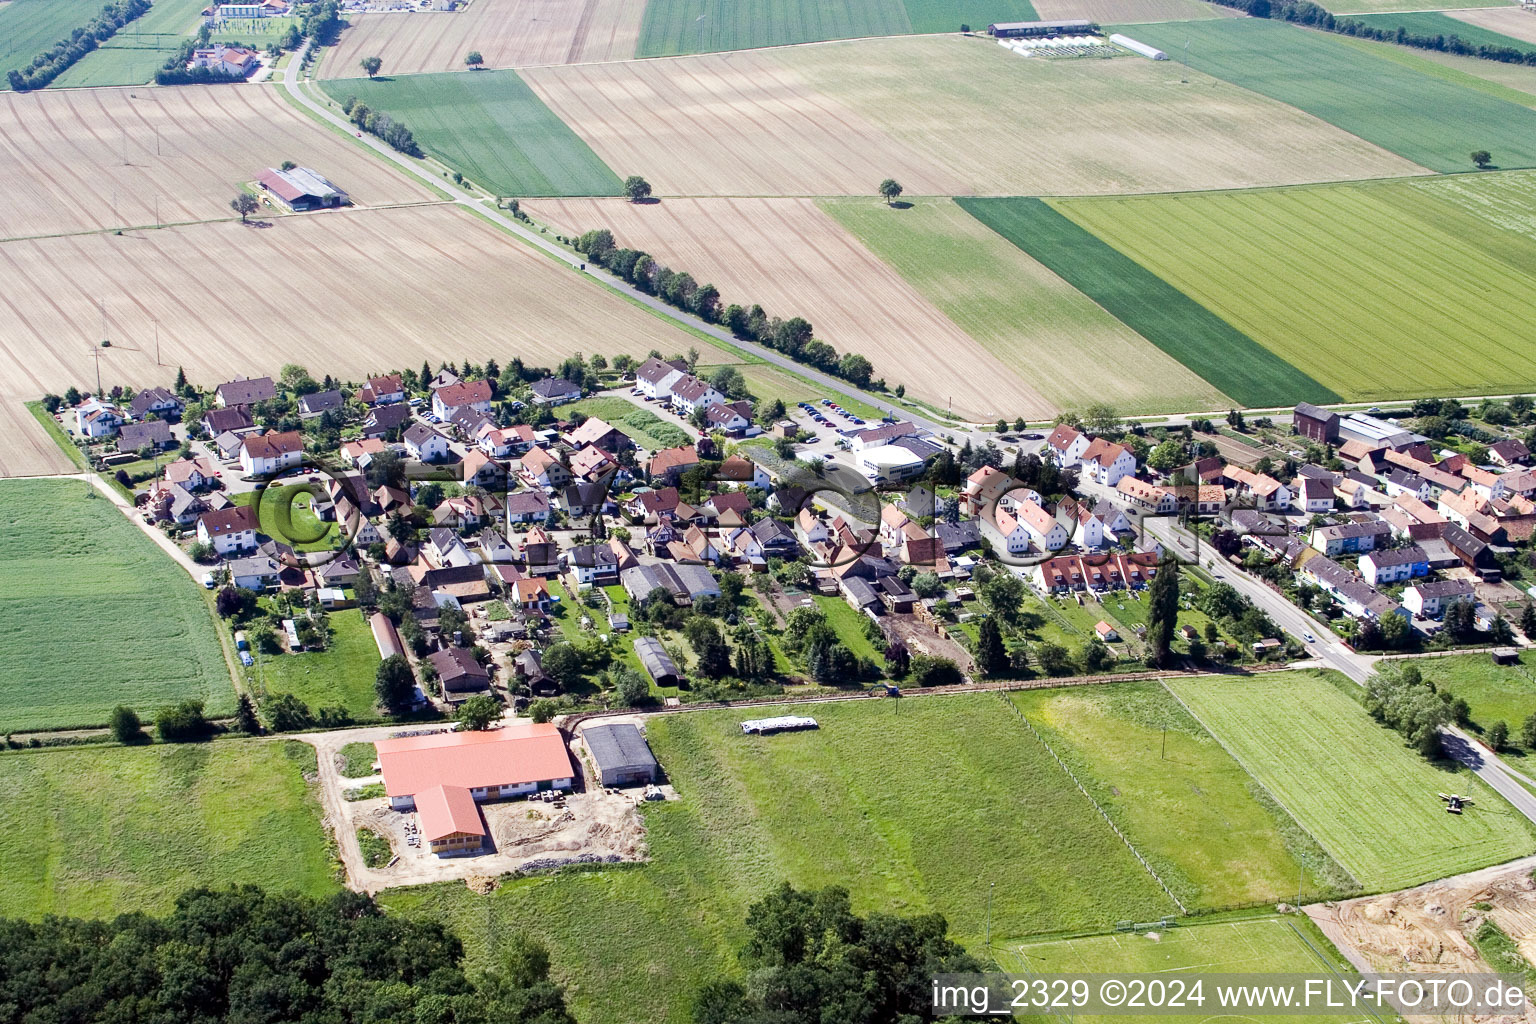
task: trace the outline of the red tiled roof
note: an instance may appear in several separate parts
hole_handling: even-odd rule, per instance
[[[469,790],[461,787],[440,785],[416,794],[415,801],[423,836],[429,842],[440,840],[456,834],[463,834],[485,836],[486,832],[477,806]]]
[[[245,436],[242,441],[244,449],[254,458],[275,458],[302,450],[302,434],[296,431]]]
[[[387,793],[391,797],[417,795],[437,786],[455,786],[467,789],[548,781],[573,777],[574,772],[563,740],[553,723],[508,726],[484,732],[453,732],[383,740],[376,743]]]
[[[450,408],[492,400],[492,390],[488,381],[463,382],[438,389],[436,393],[442,404]]]

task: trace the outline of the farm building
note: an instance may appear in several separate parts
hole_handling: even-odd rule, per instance
[[[394,810],[418,812],[423,836],[434,854],[479,850],[486,833],[475,803],[525,795],[539,790],[572,788],[574,775],[564,740],[555,725],[531,724],[478,732],[443,732],[381,740],[376,743],[387,795]]]
[[[596,765],[602,785],[614,787],[655,782],[660,767],[638,728],[630,723],[589,727],[582,733]]]
[[[681,675],[676,665],[659,640],[647,637],[635,638],[634,647],[636,653],[647,672],[658,686],[678,686],[681,682]]]
[[[286,170],[268,168],[257,177],[259,187],[290,210],[298,212],[349,205],[350,200],[346,193],[315,171],[302,167],[296,167]]]
[[[1066,20],[1049,20],[1003,23],[995,23],[988,26],[987,32],[995,38],[1034,38],[1065,34],[1088,34],[1097,32],[1097,26],[1091,21],[1084,19],[1070,19]]]

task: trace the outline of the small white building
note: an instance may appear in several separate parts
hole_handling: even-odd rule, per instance
[[[1442,580],[1411,585],[1404,590],[1401,605],[1417,618],[1438,618],[1443,614],[1446,605],[1458,600],[1469,601],[1473,600],[1473,585],[1467,580]]]
[[[303,445],[301,432],[289,431],[246,436],[242,438],[239,459],[241,469],[246,476],[271,476],[284,472],[301,464],[303,459]]]
[[[116,407],[93,397],[86,399],[75,407],[76,425],[78,431],[82,436],[90,438],[110,437],[114,435],[126,421],[124,414]]]
[[[403,439],[407,453],[413,458],[424,463],[441,462],[449,456],[450,448],[447,438],[427,424],[416,421],[405,433]]]

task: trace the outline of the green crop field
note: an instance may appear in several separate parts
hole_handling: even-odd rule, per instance
[[[1190,972],[1246,974],[1257,973],[1355,974],[1352,968],[1306,917],[1269,918],[1183,926],[1141,934],[1125,933],[1026,943],[998,951],[999,965],[1011,971],[1041,975],[1089,973],[1142,974]],[[1320,1014],[1295,1017],[1299,1024],[1339,1024],[1372,1019],[1359,1014]],[[1158,1016],[1169,1024],[1193,1024],[1214,1019],[1208,1014]],[[1120,1021],[1123,1017],[1074,1015],[1073,1020],[1083,1024]]]
[[[645,807],[649,864],[512,883],[486,899],[457,884],[385,893],[390,908],[427,915],[455,926],[475,957],[485,957],[487,939],[525,929],[549,944],[556,972],[584,1024],[688,1020],[688,1000],[702,980],[731,972],[748,904],[783,879],[800,886],[847,885],[860,911],[943,912],[955,937],[977,947],[985,930],[987,883],[996,882],[991,919],[994,938],[1159,918],[1177,910],[1002,700],[989,695],[817,705],[818,731],[770,737],[744,738],[737,724],[749,711],[694,712],[649,722],[648,739],[682,799]]]
[[[375,678],[381,660],[370,627],[357,608],[337,610],[329,615],[332,637],[330,646],[324,651],[257,656],[257,665],[240,669],[251,689],[271,695],[293,693],[314,710],[328,706],[344,706],[355,721],[378,719]]]
[[[1367,15],[1354,19],[1377,29],[1393,31],[1400,26],[1412,34],[1431,36],[1457,36],[1463,41],[1474,46],[1483,45],[1514,48],[1524,51],[1536,50],[1531,43],[1451,17],[1438,11],[1418,11]]]
[[[923,33],[956,32],[965,23],[980,31],[991,22],[1031,20],[1037,16],[1029,0],[793,0],[651,0],[646,5],[636,56],[641,57],[666,56],[786,45],[846,38]]]
[[[1371,892],[1394,889],[1523,856],[1536,849],[1529,823],[1470,773],[1431,764],[1406,747],[1399,736],[1374,722],[1342,686],[1354,685],[1311,672],[1289,672],[1249,678],[1210,678],[1170,680],[1167,685],[1321,844]],[[1436,793],[1452,789],[1475,796],[1477,804],[1462,816],[1447,815]]]
[[[101,0],[12,0],[0,8],[0,91],[9,90],[6,72],[26,66],[41,52],[52,47],[54,43],[69,36],[71,30],[84,25],[101,11]]]
[[[1520,729],[1525,719],[1536,712],[1536,653],[1528,650],[1521,653],[1519,667],[1493,665],[1486,652],[1440,658],[1416,660],[1408,663],[1419,669],[1423,678],[1467,701],[1471,711],[1471,720],[1478,729],[1485,730],[1498,721],[1505,722],[1511,733],[1511,742],[1518,745]],[[1516,763],[1520,771],[1533,771],[1529,759],[1536,751],[1526,750],[1526,763]]]
[[[1132,26],[1126,31],[1193,68],[1300,109],[1427,168],[1442,172],[1470,170],[1469,152],[1482,149],[1498,153],[1502,167],[1536,166],[1536,111],[1436,78],[1349,44],[1342,38],[1276,21],[1246,18]]]
[[[1536,284],[1536,238],[1507,231],[1483,215],[1493,195],[1517,212],[1532,193],[1532,177],[1518,174],[1505,187],[1502,174],[1195,195],[1052,201],[1066,216],[1274,353],[1348,399],[1373,400],[1425,393],[1502,394],[1528,390],[1536,381],[1536,350],[1529,345],[1529,301]]]
[[[866,199],[823,200],[820,206],[989,352],[1011,365],[1029,366],[1029,382],[1047,398],[1069,409],[1107,401],[1126,414],[1168,409],[1217,409],[1232,403],[1215,388],[1143,338],[1017,246],[987,228],[948,199],[917,199],[909,209],[893,210]],[[1085,360],[1101,369],[1090,378],[1080,372]]]
[[[961,207],[1055,273],[1170,356],[1204,377],[1213,387],[1245,406],[1277,406],[1304,400],[1324,402],[1338,399],[1336,393],[1273,353],[1219,315],[1039,199],[958,199]]]
[[[533,93],[515,71],[506,70],[470,74],[448,73],[402,76],[398,78],[332,80],[323,84],[326,91],[340,102],[352,96],[408,125],[420,146],[483,189],[505,196],[618,196],[621,183],[613,171]]]
[[[1249,775],[1159,683],[1144,683],[1017,692],[1011,698],[1190,909],[1294,901],[1300,887],[1307,901],[1349,888],[1347,876],[1281,809],[1257,796]],[[1304,875],[1298,855],[1312,870]]]
[[[206,0],[155,0],[149,11],[84,57],[53,82],[51,87],[126,86],[149,83],[168,58],[174,56],[200,20],[199,14],[207,5]],[[253,34],[247,38],[259,41],[261,37]]]
[[[1359,15],[1398,11],[1420,12],[1428,6],[1423,0],[1328,0],[1321,6],[1337,15]],[[1444,9],[1458,9],[1505,7],[1513,6],[1512,0],[1451,0]]]
[[[165,912],[183,890],[194,885],[223,886],[246,883],[316,895],[337,891],[317,802],[301,773],[314,765],[314,749],[296,741],[224,740],[200,744],[61,749],[0,753],[0,915],[35,918],[50,914],[108,918],[127,911]]]
[[[195,582],[101,494],[78,480],[0,481],[0,516],[8,525],[0,539],[0,719],[0,732],[105,724],[112,707],[125,703],[148,715],[166,703],[191,697],[205,699],[210,713],[225,714],[234,708],[234,693],[208,607]]]

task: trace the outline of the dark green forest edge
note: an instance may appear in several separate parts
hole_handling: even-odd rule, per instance
[[[141,16],[151,8],[150,0],[116,0],[105,5],[97,16],[85,25],[74,29],[68,38],[59,40],[52,48],[39,54],[23,70],[12,69],[6,73],[10,87],[18,92],[44,88],[100,44],[110,38],[125,25]]]
[[[1299,400],[1323,403],[1339,401],[1339,396],[1145,268],[1036,198],[957,198],[958,205],[1072,285],[1131,328],[1243,406],[1260,408],[1289,404]]]
[[[194,1024],[217,1022],[302,1021],[312,1024],[574,1024],[561,987],[551,981],[549,953],[524,935],[501,940],[495,963],[475,971],[466,967],[462,941],[438,922],[386,915],[368,895],[346,892],[321,900],[274,894],[247,885],[227,890],[190,889],[165,918],[129,913],[109,922],[51,917],[37,923],[0,919],[0,1018],[9,1021],[104,1021]],[[751,990],[732,978],[710,981],[691,997],[695,1024],[819,1024],[824,1020],[912,1022],[931,1019],[929,983],[938,974],[979,972],[986,966],[950,939],[942,915],[856,917],[846,889],[798,892],[786,884],[748,908],[749,937],[738,958],[752,976]]]

